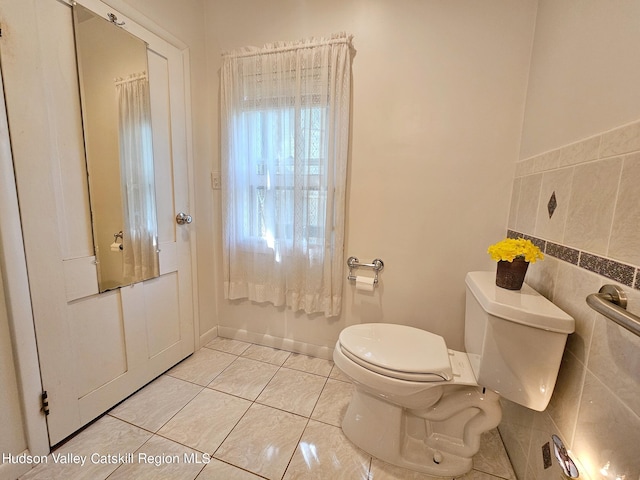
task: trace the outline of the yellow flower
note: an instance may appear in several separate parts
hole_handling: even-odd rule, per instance
[[[494,261],[507,261],[512,262],[515,258],[520,257],[524,258],[524,260],[531,263],[535,263],[538,259],[542,260],[544,256],[538,247],[529,240],[522,238],[515,239],[507,238],[489,247],[487,251]]]

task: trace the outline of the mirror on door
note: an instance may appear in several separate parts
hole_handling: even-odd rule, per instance
[[[81,98],[86,160],[87,164],[94,244],[100,293],[159,276],[158,242],[149,86],[146,43],[123,29],[115,15],[110,14],[107,20],[76,3],[73,8],[76,49]]]

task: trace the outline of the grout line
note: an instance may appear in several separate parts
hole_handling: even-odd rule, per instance
[[[219,458],[214,458],[212,455],[212,459],[230,466],[236,469],[238,469],[248,473],[259,478],[265,479],[268,480],[268,477],[266,477],[262,475],[255,472],[253,472],[244,468],[233,464],[229,462]],[[198,477],[197,477],[193,480],[197,480]],[[197,475],[200,475],[201,471],[200,473]],[[206,464],[205,467],[206,469]]]
[[[606,248],[607,256],[609,252],[613,233],[616,216],[616,212],[619,208],[618,204],[620,199],[620,189],[622,184],[623,178],[624,167],[627,162],[626,155],[621,157],[620,173],[619,171],[617,186],[616,187],[614,207],[611,216],[611,222],[610,222]]]
[[[301,440],[305,433],[310,421],[310,417],[307,417],[305,425],[296,443],[296,445],[294,449],[280,478],[282,479],[285,477],[286,473],[289,468],[294,457],[299,448]]]

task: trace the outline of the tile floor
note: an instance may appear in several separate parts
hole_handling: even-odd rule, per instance
[[[331,361],[219,337],[107,413],[54,451],[59,461],[38,466],[23,476],[20,480],[43,479],[148,479],[197,480],[306,479],[430,479],[434,478],[385,464],[353,446],[342,434],[340,423],[351,394],[352,386]],[[516,479],[496,429],[485,434],[481,451],[474,458],[474,469],[461,478],[468,480]],[[86,458],[84,465],[74,464],[72,454],[78,459]]]

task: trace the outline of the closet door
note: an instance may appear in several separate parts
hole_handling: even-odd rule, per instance
[[[71,7],[57,0],[0,0],[0,19],[3,28],[0,49],[11,138],[43,386],[48,395],[49,411],[47,418],[50,444],[54,445],[123,399],[194,351],[194,313],[191,262],[191,234],[189,225],[176,225],[177,212],[189,212],[187,111],[186,106],[187,76],[186,53],[137,25],[129,19],[97,0],[77,1],[105,18],[110,11],[126,22],[127,30],[147,42],[151,92],[154,159],[160,251],[160,277],[99,294],[93,244]]]
[[[3,427],[0,437],[0,452],[9,455],[17,456],[25,452],[29,453],[26,434],[23,425],[23,419],[17,378],[4,292],[4,284],[2,272],[0,270],[0,383],[3,387],[0,391],[0,417]],[[0,478],[16,478],[28,470],[29,466],[12,464],[8,462],[0,462]]]

